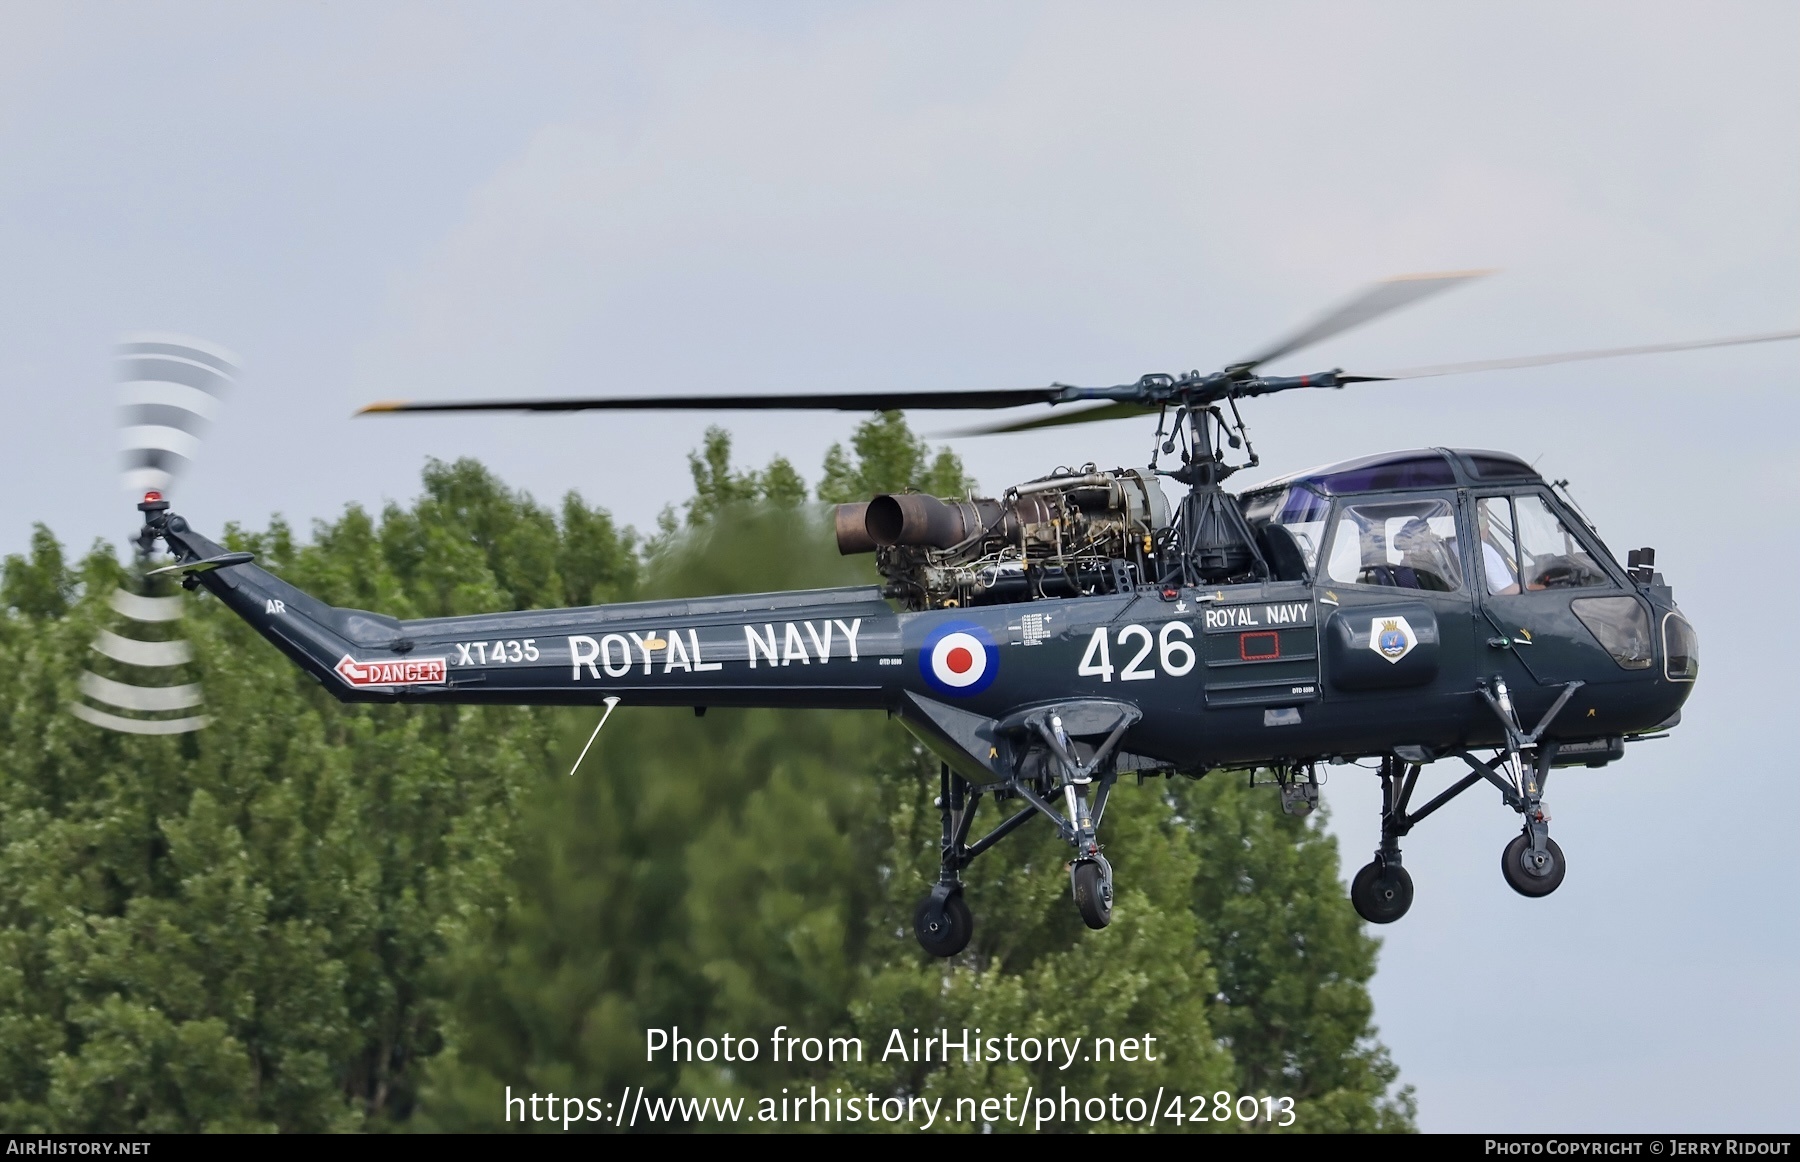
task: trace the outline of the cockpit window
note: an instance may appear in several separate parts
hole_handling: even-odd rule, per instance
[[[1482,538],[1481,552],[1487,592],[1500,595],[1536,590],[1611,586],[1611,579],[1540,495],[1482,498],[1478,505],[1478,523]]]
[[[1517,594],[1520,590],[1518,582],[1519,558],[1510,502],[1508,497],[1483,498],[1478,505],[1478,525],[1482,568],[1487,592],[1491,595]]]
[[[1518,524],[1523,580],[1526,589],[1576,588],[1610,584],[1610,580],[1581,543],[1555,515],[1540,495],[1521,495],[1514,498],[1514,508]]]
[[[1462,585],[1453,508],[1441,498],[1396,502],[1349,504],[1339,510],[1326,572],[1333,582],[1444,592],[1459,590]]]
[[[1277,524],[1287,529],[1303,554],[1308,570],[1316,569],[1319,550],[1327,524],[1329,500],[1309,488],[1296,485],[1278,492],[1264,493],[1246,501],[1244,508],[1245,517],[1255,528],[1267,524]]]

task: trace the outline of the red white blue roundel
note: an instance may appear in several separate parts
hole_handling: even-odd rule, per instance
[[[997,674],[999,658],[997,646],[987,631],[978,625],[968,622],[950,622],[938,627],[927,636],[920,650],[919,661],[921,671],[928,684],[938,691],[955,696],[970,696],[988,687]]]

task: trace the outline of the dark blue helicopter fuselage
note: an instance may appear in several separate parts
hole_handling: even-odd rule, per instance
[[[1120,769],[1207,769],[1385,754],[1410,746],[1438,753],[1504,743],[1502,724],[1481,691],[1503,678],[1525,726],[1538,720],[1574,682],[1579,684],[1544,735],[1572,757],[1617,758],[1619,741],[1672,722],[1693,686],[1695,639],[1660,577],[1621,568],[1588,526],[1537,477],[1508,456],[1432,451],[1356,461],[1246,493],[1247,507],[1304,488],[1318,527],[1348,538],[1351,515],[1440,511],[1443,580],[1433,589],[1403,568],[1343,571],[1345,546],[1325,538],[1303,578],[1210,587],[1138,587],[1134,592],[898,613],[870,586],[407,621],[324,605],[251,563],[196,573],[196,579],[343,700],[573,705],[752,706],[882,709],[900,717],[968,778],[994,776],[1016,759],[995,724],[1032,706],[1086,699],[1131,704],[1141,713],[1120,742]],[[1552,513],[1590,571],[1499,593],[1474,521],[1481,504],[1521,503]],[[217,557],[223,550],[171,516],[166,537],[188,559]],[[1478,466],[1505,461],[1517,467],[1484,480]],[[1415,465],[1434,455],[1446,466],[1421,473]]]

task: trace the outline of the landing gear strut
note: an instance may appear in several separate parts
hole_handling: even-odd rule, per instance
[[[1116,749],[1126,730],[1142,716],[1135,706],[1097,701],[1030,710],[996,724],[998,732],[1017,756],[1008,778],[977,786],[942,764],[937,802],[941,819],[939,879],[915,907],[913,930],[922,947],[934,956],[954,956],[968,945],[974,922],[964,898],[960,874],[975,858],[1036,815],[1046,816],[1075,850],[1069,869],[1072,898],[1083,921],[1090,929],[1102,929],[1111,922],[1114,900],[1113,871],[1096,837],[1116,776]],[[985,792],[997,799],[1022,798],[1027,804],[973,844],[967,842],[975,810]],[[1097,742],[1079,742],[1070,736],[1101,739]]]
[[[1403,866],[1399,841],[1417,822],[1436,809],[1448,797],[1441,797],[1411,817],[1405,812],[1421,768],[1418,763],[1405,768],[1397,757],[1382,759],[1381,774],[1383,796],[1381,842],[1373,860],[1358,871],[1351,884],[1351,900],[1358,914],[1370,923],[1385,924],[1398,920],[1411,908],[1414,892],[1412,878]]]
[[[1476,783],[1486,781],[1500,790],[1504,803],[1522,816],[1522,832],[1506,845],[1501,858],[1502,873],[1509,886],[1522,895],[1535,898],[1551,894],[1562,882],[1567,868],[1561,848],[1548,834],[1550,817],[1541,800],[1559,745],[1542,739],[1542,734],[1584,683],[1571,681],[1534,729],[1527,733],[1519,722],[1509,690],[1502,678],[1494,677],[1479,690],[1503,726],[1506,742],[1498,755],[1485,762],[1466,751],[1455,751],[1472,772],[1414,813],[1407,810],[1423,765],[1438,756],[1421,747],[1402,747],[1381,760],[1382,806],[1381,843],[1373,861],[1358,871],[1351,884],[1351,900],[1358,914],[1371,923],[1388,924],[1407,913],[1413,898],[1412,880],[1401,864],[1399,840],[1420,821]]]
[[[914,932],[920,944],[930,954],[941,957],[955,956],[967,946],[974,930],[973,916],[963,896],[960,870],[1017,823],[1011,820],[972,849],[964,845],[981,792],[970,793],[968,782],[945,764],[940,764],[940,792],[936,802],[941,815],[940,876],[930,892],[920,900],[914,911]]]
[[[1548,835],[1549,816],[1541,799],[1557,750],[1556,742],[1538,743],[1541,735],[1583,683],[1570,682],[1536,728],[1527,734],[1520,724],[1504,679],[1496,678],[1481,692],[1506,729],[1507,745],[1504,757],[1512,786],[1501,786],[1506,802],[1523,816],[1522,832],[1504,847],[1500,866],[1507,884],[1522,895],[1535,898],[1550,895],[1562,882],[1567,868],[1561,848]],[[1522,752],[1528,752],[1531,762],[1522,761]]]

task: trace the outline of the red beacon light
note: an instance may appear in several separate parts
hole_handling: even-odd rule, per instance
[[[161,492],[154,490],[150,490],[145,493],[143,499],[147,503],[156,503],[163,499]]]

